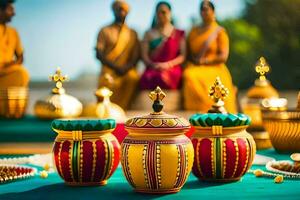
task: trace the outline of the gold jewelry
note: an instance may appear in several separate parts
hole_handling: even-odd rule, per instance
[[[26,167],[14,165],[0,165],[0,184],[1,184],[17,180],[18,179],[23,179],[27,178],[32,177],[35,175],[36,171],[37,170],[31,167]]]

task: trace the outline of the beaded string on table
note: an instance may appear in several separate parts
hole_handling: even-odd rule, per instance
[[[17,180],[18,179],[23,179],[27,178],[32,177],[36,174],[36,169],[31,167],[27,167],[15,165],[2,165],[1,163],[0,168],[0,184],[1,184]]]
[[[33,176],[38,173],[36,168],[30,168],[35,170],[34,171],[33,173],[26,173],[20,176],[20,175],[16,176],[14,171],[13,170],[17,169],[17,171],[19,171],[25,167],[19,166],[20,165],[29,164],[44,168],[43,169],[43,170],[39,172],[40,177],[42,178],[46,178],[48,177],[48,173],[53,173],[54,169],[52,161],[52,154],[43,154],[45,155],[39,154],[35,154],[37,155],[19,157],[9,158],[4,158],[0,159],[0,166],[7,167],[8,167],[8,168],[4,168],[3,167],[2,174],[0,174],[0,183],[2,183],[17,179],[27,178]],[[10,169],[10,168],[13,167],[11,170],[7,170]]]
[[[260,169],[252,170],[248,170],[248,173],[252,173],[257,177],[270,177],[274,178],[274,183],[279,183],[283,182],[284,178],[289,179],[300,179],[300,155],[299,153],[295,153],[291,155],[291,159],[295,162],[293,164],[289,161],[271,161],[266,164],[266,167],[267,171],[262,170]]]

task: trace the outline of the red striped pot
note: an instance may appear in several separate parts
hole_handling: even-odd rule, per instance
[[[117,168],[120,158],[120,146],[115,136],[111,133],[115,126],[115,120],[88,120],[54,120],[52,124],[53,130],[59,134],[56,138],[53,149],[54,159],[57,171],[61,178],[64,179],[65,183],[69,185],[105,185],[110,177]]]
[[[194,135],[192,137],[192,141],[195,152],[195,157],[192,171],[195,176],[202,180],[211,181],[224,182],[237,181],[244,175],[251,166],[256,150],[256,145],[251,135],[246,132],[247,126],[227,127],[226,128],[221,126],[204,127],[196,126]]]

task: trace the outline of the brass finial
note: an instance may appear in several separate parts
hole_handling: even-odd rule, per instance
[[[153,102],[153,103],[152,107],[155,113],[159,113],[161,112],[163,108],[163,104],[162,101],[166,96],[166,95],[161,89],[158,85],[156,88],[156,89],[151,92],[150,92],[149,96],[150,98]]]
[[[104,79],[102,83],[102,87],[100,87],[100,88],[96,90],[95,94],[97,98],[98,102],[109,101],[109,97],[112,96],[113,92],[109,89],[112,85],[114,82],[113,78],[110,74],[106,73],[104,75]]]
[[[50,75],[49,78],[49,80],[54,82],[56,83],[55,88],[52,89],[52,93],[55,94],[64,94],[65,92],[65,91],[62,85],[63,83],[64,82],[68,80],[68,76],[66,75],[62,75],[60,67],[57,67],[56,71],[54,75]]]
[[[209,92],[209,96],[213,99],[214,103],[212,107],[208,112],[211,113],[227,113],[227,112],[224,107],[224,99],[229,95],[229,91],[222,83],[219,77],[217,77],[214,83],[215,84],[211,86]]]
[[[270,71],[270,67],[266,61],[264,57],[260,57],[259,61],[256,63],[255,70],[260,76],[259,79],[261,81],[266,81],[266,75],[265,77],[266,73],[268,73]]]
[[[104,87],[99,88],[101,89],[96,90],[95,94],[101,102],[102,101],[104,100],[102,99],[109,98],[111,95],[112,97],[113,92],[108,88],[104,86]]]

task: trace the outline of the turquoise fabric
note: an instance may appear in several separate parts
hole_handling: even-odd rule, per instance
[[[87,187],[72,187],[65,185],[60,177],[56,173],[50,174],[47,179],[42,179],[37,176],[33,178],[25,180],[21,180],[16,182],[0,185],[0,199],[41,199],[45,200],[50,199],[70,199],[74,200],[79,199],[95,199],[99,200],[104,199],[117,199],[121,200],[126,199],[172,199],[170,200],[179,199],[186,200],[191,199],[195,200],[214,199],[224,200],[225,199],[257,199],[300,199],[300,181],[294,180],[284,180],[284,182],[280,184],[275,184],[272,178],[257,178],[252,174],[246,174],[240,181],[232,183],[209,183],[199,181],[192,173],[180,193],[165,195],[157,195],[141,194],[135,193],[125,179],[120,166],[109,180],[107,186]],[[264,151],[258,151],[258,153],[276,158],[278,160],[288,159],[289,155],[278,154],[273,150],[266,150]],[[252,169],[258,168],[257,166],[253,166]]]
[[[207,127],[216,126],[231,127],[238,126],[249,125],[251,122],[250,118],[246,115],[241,113],[236,114],[232,114],[212,113],[208,113],[202,114],[199,113],[192,115],[189,120],[192,125],[194,126],[198,126]]]
[[[114,119],[54,119],[51,125],[52,127],[53,128],[58,130],[71,131],[75,130],[90,131],[99,131],[112,129],[116,127],[116,123]]]
[[[28,115],[21,119],[6,119],[0,118],[0,143],[6,143],[11,142],[15,143],[20,142],[53,142],[57,134],[52,130],[51,126],[52,120],[41,120],[33,116]],[[116,125],[115,120],[110,119],[108,120],[98,120],[98,118],[96,123],[90,125],[84,126],[87,130],[96,129],[102,130],[115,128]],[[85,122],[80,122],[80,124],[88,124]],[[82,126],[74,126],[80,129]],[[69,125],[67,128],[71,128]]]
[[[51,128],[51,124],[52,120],[41,120],[32,116],[28,115],[21,119],[0,119],[0,143],[4,143],[11,142],[15,143],[18,142],[53,142],[55,138],[57,135]]]

